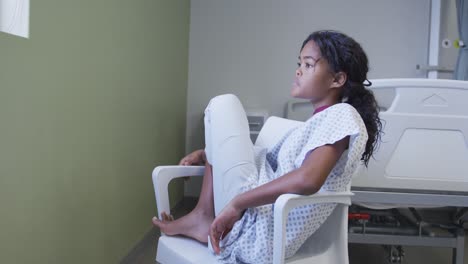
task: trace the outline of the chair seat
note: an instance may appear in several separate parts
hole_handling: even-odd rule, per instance
[[[215,256],[208,250],[208,246],[193,239],[180,236],[161,236],[158,241],[157,256],[156,258],[157,262],[164,264],[170,263],[171,264],[200,264],[198,263],[214,264],[218,263]],[[309,248],[302,246],[294,256],[286,260],[285,263],[290,264],[309,264],[311,260],[306,258],[310,255]],[[323,262],[320,261],[316,263],[329,263],[327,256],[324,256]]]
[[[169,236],[161,235],[158,242],[157,255],[156,260],[160,263],[167,264],[165,263],[178,264],[197,264],[201,263],[212,264],[219,263],[214,255],[209,251],[207,244],[202,243],[190,238],[179,236]]]

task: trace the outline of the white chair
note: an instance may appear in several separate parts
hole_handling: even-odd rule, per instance
[[[322,264],[331,263],[348,264],[348,207],[351,203],[352,193],[348,191],[340,193],[323,192],[308,196],[289,194],[283,194],[275,201],[274,210],[274,239],[273,264],[288,263],[318,263]],[[334,211],[326,221],[304,244],[294,256],[285,260],[285,228],[288,214],[290,210],[296,207],[308,204],[325,203],[339,203]],[[218,263],[215,256],[208,250],[207,245],[186,237],[178,236],[167,236],[162,234],[158,242],[156,261],[163,264],[214,263]],[[152,175],[158,211],[170,212],[168,189],[169,182],[175,178],[187,176],[203,176],[204,166],[158,166],[154,170]],[[271,147],[291,128],[302,122],[275,117],[270,117],[261,130],[255,145],[263,147]]]

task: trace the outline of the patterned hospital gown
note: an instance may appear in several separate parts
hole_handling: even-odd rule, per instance
[[[271,181],[291,171],[300,167],[308,152],[326,144],[331,144],[345,137],[350,136],[349,148],[344,152],[322,186],[320,191],[345,191],[364,151],[368,136],[363,122],[358,112],[350,104],[340,103],[332,106],[314,115],[305,122],[287,133],[271,150],[256,148],[255,156],[258,174],[252,175],[242,190],[246,191]],[[261,206],[247,209],[241,219],[235,223],[232,230],[220,243],[222,252],[217,258],[223,263],[272,263],[273,251],[273,203]],[[293,256],[307,238],[317,230],[332,212],[336,205],[334,202],[325,204],[309,205],[296,208],[290,211],[286,226],[286,257]]]

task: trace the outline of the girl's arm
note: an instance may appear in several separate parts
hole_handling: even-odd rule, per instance
[[[248,208],[274,203],[279,196],[285,193],[289,193],[305,195],[310,195],[318,191],[321,187],[329,174],[349,144],[349,137],[346,137],[341,140],[329,145],[325,145],[317,148],[310,153],[305,159],[301,167],[286,174],[272,181],[253,189],[238,195],[232,199],[215,219],[210,228],[210,238],[212,247],[216,254],[220,253],[219,242],[231,229],[236,221],[240,219],[244,211]]]
[[[237,196],[231,201],[236,210],[243,211],[248,208],[274,203],[277,198],[282,194],[287,193],[306,195],[310,195],[317,192],[321,187],[329,174],[349,144],[349,136],[330,145],[325,145],[317,148],[310,153],[306,158],[300,168],[292,171],[272,181]]]

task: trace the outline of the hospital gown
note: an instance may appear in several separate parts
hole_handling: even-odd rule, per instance
[[[331,191],[336,192],[345,191],[350,180],[359,163],[367,141],[367,134],[365,126],[358,112],[350,104],[340,103],[329,107],[321,112],[315,114],[305,122],[289,131],[274,147],[269,150],[255,147],[255,160],[259,174],[250,175],[249,179],[242,188],[243,192],[271,181],[295,169],[299,168],[307,155],[310,151],[327,144],[331,144],[350,135],[350,141],[348,149],[342,155],[328,176],[320,191]],[[273,252],[273,203],[261,206],[247,209],[241,219],[237,221],[230,232],[221,242],[221,252],[218,258],[222,263],[272,263]],[[285,246],[286,258],[294,255],[307,238],[318,229],[332,212],[336,205],[335,203],[300,206],[290,211],[286,226],[286,242]]]

